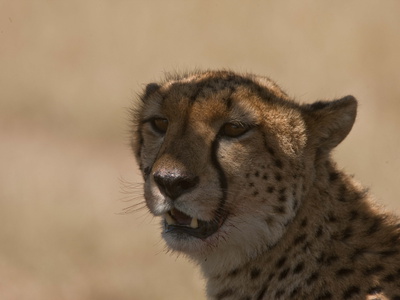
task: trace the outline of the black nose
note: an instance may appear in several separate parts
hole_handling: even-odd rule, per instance
[[[172,171],[158,171],[153,174],[154,179],[160,190],[163,193],[167,196],[172,200],[174,200],[183,194],[187,192],[193,188],[197,185],[199,181],[199,177],[192,174],[186,174],[188,173],[183,174],[178,171],[170,172]]]

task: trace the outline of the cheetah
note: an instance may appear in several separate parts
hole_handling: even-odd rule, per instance
[[[151,214],[161,217],[162,236],[169,250],[185,254],[189,259],[199,265],[206,280],[206,291],[208,299],[220,300],[303,299],[327,300],[332,299],[400,299],[400,222],[396,216],[382,210],[363,187],[339,168],[331,158],[331,151],[348,135],[355,121],[358,101],[352,96],[330,101],[318,101],[312,104],[299,104],[268,78],[250,74],[242,74],[227,70],[208,70],[182,74],[169,74],[162,82],[147,84],[132,112],[132,147],[144,180],[144,199]]]

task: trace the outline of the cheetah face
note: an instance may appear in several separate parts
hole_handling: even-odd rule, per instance
[[[270,81],[266,79],[244,77],[228,72],[211,72],[170,80],[160,85],[152,84],[148,86],[134,115],[137,129],[134,135],[133,146],[144,180],[144,194],[147,206],[152,214],[161,217],[162,235],[170,249],[193,255],[205,255],[215,250],[234,249],[249,256],[275,245],[285,231],[286,226],[292,221],[301,202],[301,196],[306,188],[304,173],[311,172],[306,162],[307,130],[301,109]]]
[[[244,86],[235,80],[207,79],[209,85],[200,89],[195,87],[202,84],[204,78],[200,77],[191,81],[166,83],[162,86],[149,86],[140,108],[136,116],[138,125],[135,148],[144,178],[144,194],[147,205],[152,214],[162,217],[163,236],[170,248],[185,252],[202,252],[225,245],[240,247],[246,240],[252,250],[274,245],[283,232],[285,226],[294,217],[302,187],[302,163],[299,158],[305,144],[304,125],[297,110],[263,101],[254,89],[261,86]],[[254,244],[253,240],[267,240],[267,244]],[[282,183],[288,180],[292,181],[290,185]]]

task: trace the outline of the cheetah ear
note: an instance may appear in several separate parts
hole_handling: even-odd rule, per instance
[[[352,96],[345,96],[347,97],[332,101],[321,101],[311,104],[302,106],[304,118],[305,120],[308,132],[308,137],[311,144],[313,146],[324,152],[328,152],[339,144],[348,134],[350,132],[355,121],[357,110],[357,100]]]
[[[147,98],[152,94],[159,90],[160,87],[161,86],[156,83],[151,83],[147,84],[144,90],[144,92],[141,97],[142,102],[143,101]]]

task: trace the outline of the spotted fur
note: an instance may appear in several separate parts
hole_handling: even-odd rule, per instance
[[[333,101],[320,101],[313,104],[299,104],[289,98],[274,82],[264,77],[227,71],[207,71],[168,76],[164,81],[147,85],[133,114],[134,126],[132,145],[144,179],[144,194],[149,211],[156,216],[165,216],[171,212],[174,224],[170,226],[162,217],[163,237],[171,250],[184,253],[192,260],[199,264],[207,281],[207,294],[209,299],[258,299],[400,299],[400,227],[397,217],[382,211],[374,205],[367,191],[337,167],[329,154],[349,133],[355,120],[357,103],[354,97],[349,96]],[[195,218],[199,223],[199,229],[190,229],[187,223]],[[159,127],[156,120],[161,120],[165,126]]]

